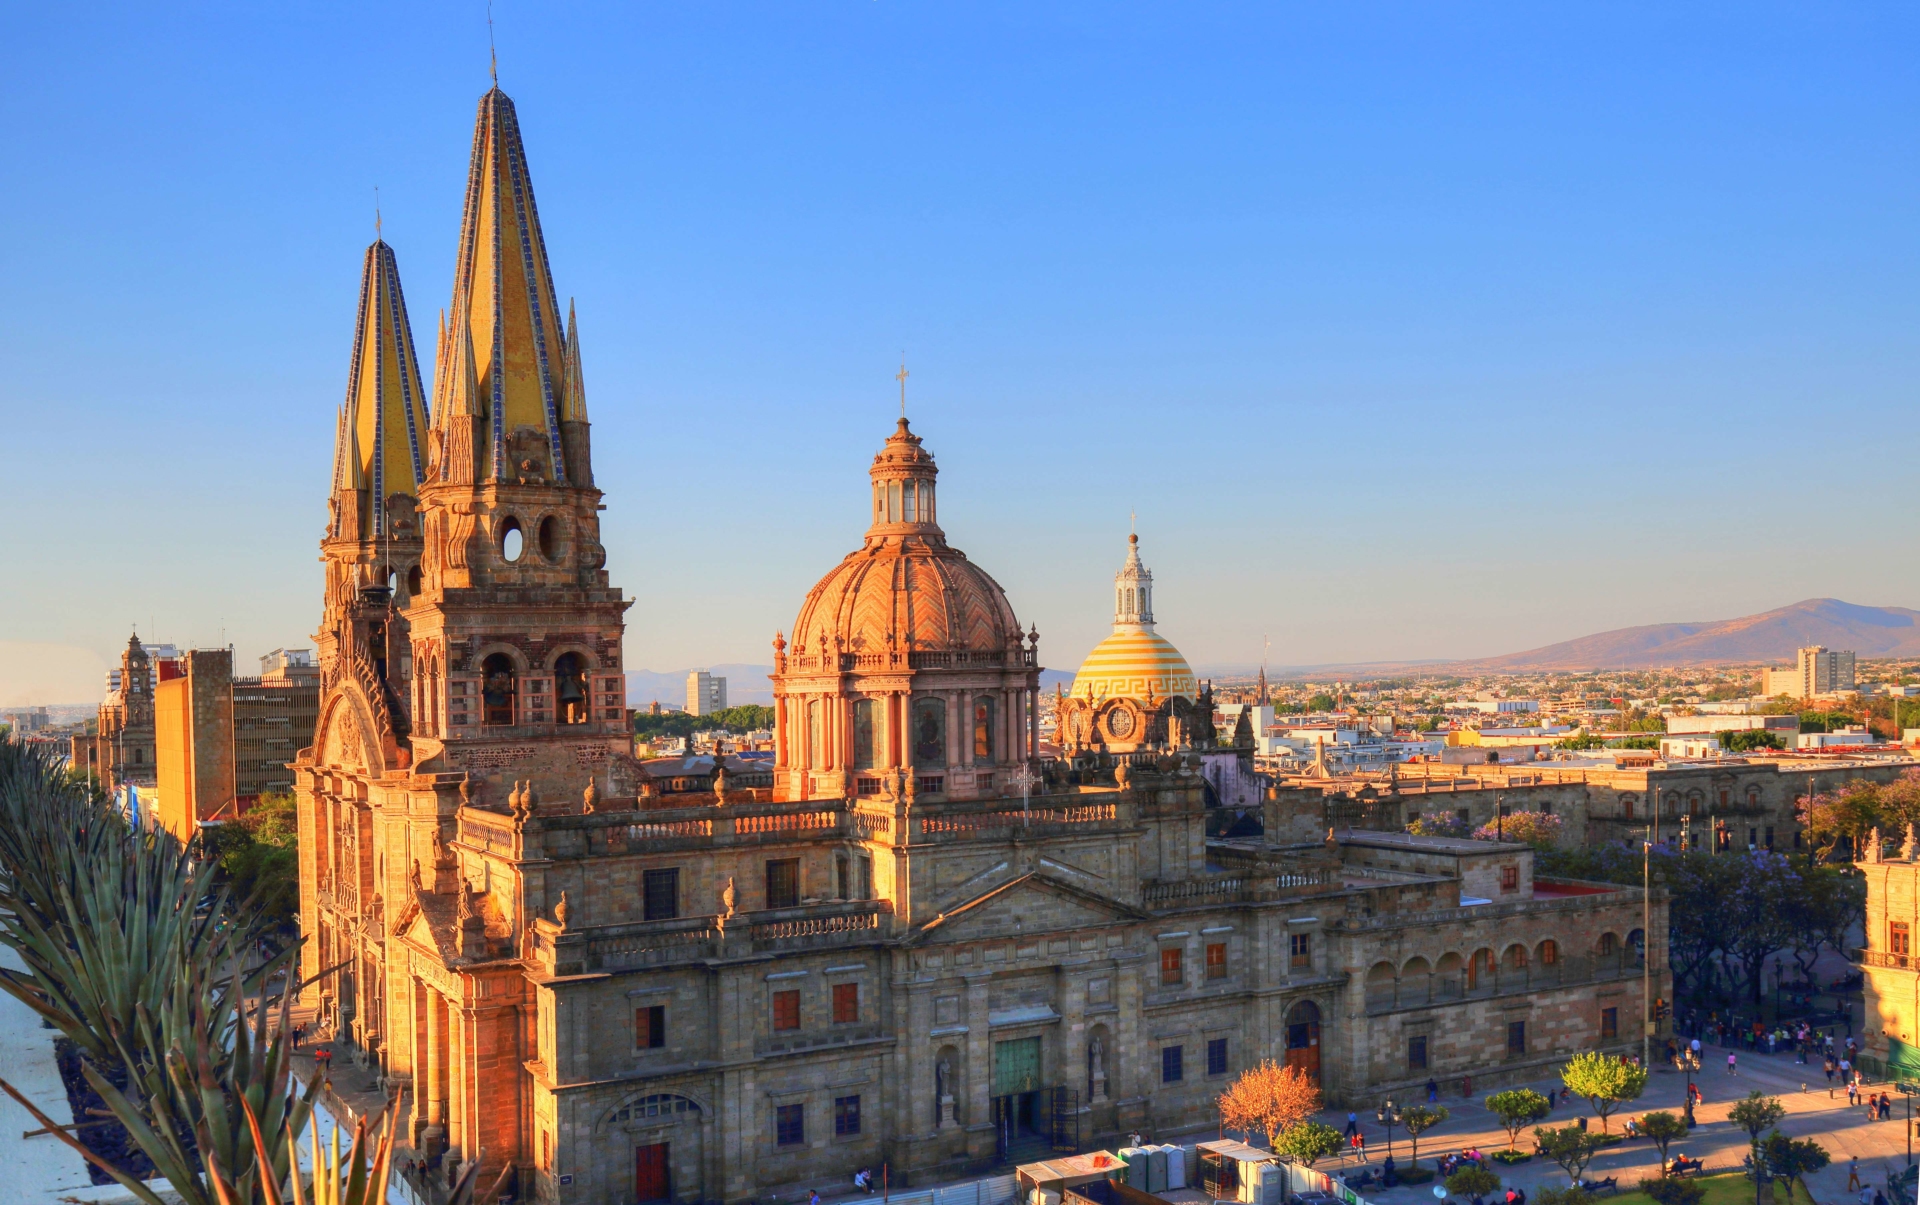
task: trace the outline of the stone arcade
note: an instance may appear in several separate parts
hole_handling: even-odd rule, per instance
[[[331,499],[320,721],[298,769],[305,974],[334,968],[304,1000],[399,1085],[415,1149],[517,1169],[521,1199],[582,1202],[745,1201],[887,1161],[897,1184],[962,1174],[1032,1149],[1214,1126],[1213,1098],[1232,1074],[1267,1056],[1303,1066],[1340,1102],[1434,1077],[1533,1078],[1576,1049],[1639,1046],[1642,899],[1634,890],[1535,881],[1526,847],[1351,831],[1291,844],[1206,838],[1208,761],[1250,766],[1250,748],[1218,745],[1192,674],[1162,673],[1131,707],[1124,684],[1094,695],[1087,740],[1065,761],[1037,759],[1039,634],[1021,625],[999,584],[945,541],[931,456],[903,418],[869,468],[872,520],[863,542],[806,596],[788,641],[776,637],[777,755],[770,786],[731,780],[727,767],[674,791],[626,757],[620,652],[626,603],[603,567],[577,329],[562,324],[512,103],[495,88],[481,100],[452,305],[442,325],[429,415],[391,248],[369,249]],[[1652,959],[1664,966],[1665,902],[1654,902]],[[1152,627],[1145,593],[1127,623]]]

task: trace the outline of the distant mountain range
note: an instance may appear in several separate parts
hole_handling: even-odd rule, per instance
[[[1614,630],[1529,650],[1486,659],[1447,663],[1447,669],[1492,672],[1647,668],[1667,666],[1750,662],[1789,663],[1799,647],[1823,645],[1872,657],[1920,657],[1920,611],[1903,608],[1865,606],[1828,598],[1808,600],[1754,615],[1722,621],[1657,624]]]

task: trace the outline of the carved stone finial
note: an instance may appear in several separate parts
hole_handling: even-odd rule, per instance
[[[734,881],[733,877],[728,877],[722,890],[721,897],[721,909],[717,919],[717,928],[724,932],[727,921],[735,915],[736,894]]]
[[[554,920],[559,929],[563,930],[567,929],[569,904],[567,892],[563,890],[554,909]]]
[[[725,804],[728,787],[728,774],[725,762],[725,754],[716,738],[714,756],[713,790],[717,804]]]
[[[596,779],[590,777],[583,792],[583,813],[588,814],[595,814],[598,796]]]

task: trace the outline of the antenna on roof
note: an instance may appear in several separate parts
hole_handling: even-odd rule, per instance
[[[497,88],[498,81],[497,62],[497,54],[494,41],[494,26],[492,12],[492,2],[489,0],[487,21],[489,33],[490,69],[493,85]]]

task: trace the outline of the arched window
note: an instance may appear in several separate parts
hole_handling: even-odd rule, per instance
[[[551,515],[542,519],[538,531],[538,546],[542,559],[550,563],[557,560],[559,539],[558,520]]]
[[[888,484],[888,522],[898,522],[901,508],[901,490],[900,483],[896,481]]]
[[[938,698],[923,698],[914,701],[911,736],[915,768],[941,768],[946,765],[947,757],[945,724],[946,718],[946,701]]]
[[[585,659],[580,654],[569,652],[555,662],[555,682],[557,718],[561,724],[583,724],[589,722],[590,712]]]
[[[1549,939],[1541,942],[1537,950],[1538,961],[1542,964],[1548,966],[1556,965],[1558,961],[1557,943]]]
[[[875,765],[875,737],[874,728],[875,702],[871,699],[861,698],[853,702],[854,769],[869,769]]]
[[[701,1113],[698,1103],[682,1096],[671,1094],[652,1094],[624,1104],[609,1115],[607,1120],[614,1123]]]
[[[994,699],[988,695],[976,696],[973,705],[973,760],[982,763],[992,763],[995,759],[994,721],[996,712]]]
[[[482,724],[491,726],[512,725],[515,720],[516,673],[512,659],[504,653],[495,653],[483,661],[482,705]]]
[[[421,589],[423,580],[421,567],[415,565],[409,569],[406,578],[406,594],[409,602],[418,595]]]

